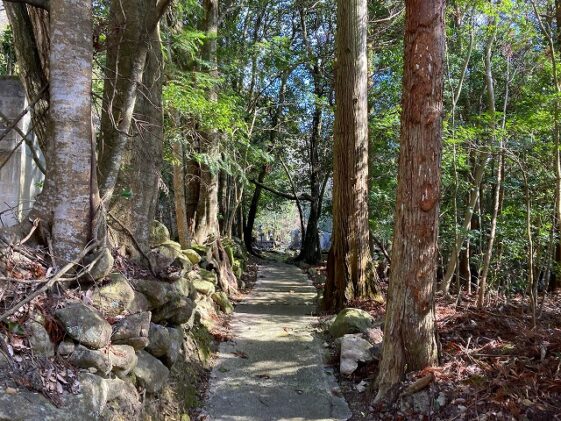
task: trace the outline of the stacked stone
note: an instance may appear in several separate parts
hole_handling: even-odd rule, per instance
[[[198,245],[186,250],[170,239],[168,230],[163,224],[153,222],[151,241],[151,266],[158,275],[158,279],[128,279],[120,273],[111,273],[105,277],[103,284],[95,289],[88,302],[72,302],[54,313],[66,331],[66,339],[57,346],[56,353],[74,365],[106,379],[117,378],[141,387],[149,393],[154,394],[161,390],[168,378],[171,368],[180,356],[184,340],[196,322],[209,328],[216,312],[232,313],[234,308],[225,292],[220,291],[216,272],[218,265],[213,261],[209,249]],[[40,323],[34,323],[31,341],[37,343],[31,347],[48,349],[46,355],[52,355],[53,347]],[[228,254],[232,264],[236,263],[241,268],[240,259],[234,257],[234,247],[230,247]]]

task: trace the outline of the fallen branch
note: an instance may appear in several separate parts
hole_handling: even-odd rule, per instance
[[[427,387],[428,385],[434,381],[435,377],[433,373],[430,373],[430,374],[419,379],[410,385],[402,392],[401,396],[403,397],[411,395],[420,391]]]
[[[95,242],[91,244],[82,251],[76,259],[66,265],[40,288],[35,291],[24,299],[8,310],[1,315],[0,316],[0,322],[4,321],[10,316],[19,310],[23,306],[28,303],[41,294],[49,289],[58,281],[62,279],[62,277],[81,261],[83,257],[87,255],[90,251],[94,249],[99,245]]]

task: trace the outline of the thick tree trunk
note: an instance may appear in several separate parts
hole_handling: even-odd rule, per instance
[[[367,57],[367,37],[368,17],[366,0],[338,0],[337,4],[336,69],[335,91],[336,103],[334,137],[333,240],[328,260],[327,273],[327,281],[324,296],[324,305],[326,309],[337,310],[355,298],[368,298],[378,296],[377,275],[374,269],[369,249],[368,205],[368,130],[367,85],[368,72]]]
[[[149,250],[150,225],[154,219],[159,191],[160,172],[163,159],[163,124],[162,91],[163,59],[161,49],[161,42],[158,28],[151,35],[142,82],[135,105],[135,115],[138,122],[132,129],[122,160],[122,168],[119,173],[116,188],[121,194],[114,195],[110,205],[111,215],[116,217],[119,223],[112,225],[114,234],[118,234],[116,243],[126,246],[131,255],[138,258],[137,249],[146,254]],[[123,231],[122,224],[128,229]]]
[[[112,0],[110,8],[110,18],[107,42],[107,69],[104,87],[103,110],[101,121],[102,144],[99,149],[100,160],[99,171],[101,176],[100,187],[102,198],[105,204],[110,203],[116,187],[123,159],[126,152],[137,96],[137,88],[142,83],[147,54],[151,45],[151,41],[161,16],[167,8],[169,0],[162,0],[156,3],[152,0]]]
[[[90,202],[92,183],[92,154],[91,93],[93,46],[92,7],[91,2],[83,0],[51,0],[50,30],[53,38],[50,54],[50,111],[54,144],[53,153],[54,162],[51,168],[56,168],[55,183],[56,193],[54,199],[52,233],[56,264],[62,265],[75,259],[86,245],[90,237],[92,211]]]
[[[214,240],[220,236],[218,216],[219,208],[218,200],[219,180],[219,174],[205,164],[201,164],[198,201],[193,221],[193,242],[203,244],[209,240]],[[205,27],[206,39],[203,48],[203,57],[208,67],[208,74],[215,79],[218,77],[217,51],[218,17],[218,0],[204,0],[205,20]],[[214,129],[202,134],[201,147],[201,152],[208,155],[211,161],[216,159],[219,155],[218,145],[219,135]],[[217,87],[211,87],[208,92],[208,100],[215,103],[218,98]]]
[[[442,81],[444,50],[444,0],[406,0],[405,54],[398,184],[395,217],[395,228],[392,252],[392,263],[385,320],[383,351],[378,380],[379,389],[376,402],[387,397],[394,399],[393,392],[406,370],[411,371],[437,364],[438,353],[435,330],[434,289],[437,272],[437,250],[440,186],[442,99],[443,86]]]

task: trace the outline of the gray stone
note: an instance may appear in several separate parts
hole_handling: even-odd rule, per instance
[[[128,311],[132,314],[136,313],[145,312],[153,308],[146,296],[141,292],[134,290],[134,296],[133,300],[129,306]]]
[[[69,336],[75,340],[93,349],[101,349],[109,344],[112,332],[111,325],[106,321],[102,317],[97,311],[81,303],[73,303],[64,308],[60,309],[55,312],[56,317],[60,320]]]
[[[225,313],[226,314],[231,314],[234,312],[234,308],[228,297],[228,296],[225,292],[222,291],[213,293],[211,297],[214,302],[220,307],[221,311]]]
[[[140,386],[142,386],[149,393],[156,393],[163,387],[167,380],[169,375],[169,370],[162,362],[147,352],[145,351],[139,351],[137,355],[138,357],[138,361],[136,366],[133,371],[134,374]]]
[[[184,249],[186,250],[182,250],[182,252],[190,261],[193,265],[194,265],[198,264],[201,260],[201,257],[195,250],[191,249]]]
[[[76,345],[71,341],[65,340],[58,345],[57,350],[58,355],[63,356],[67,356],[71,354],[75,351]]]
[[[111,274],[111,282],[101,287],[94,292],[92,297],[93,305],[103,313],[110,317],[118,316],[127,310],[134,300],[135,296],[134,291],[124,276],[119,273],[115,273]]]
[[[136,351],[147,346],[149,341],[148,337],[151,318],[151,312],[141,312],[143,313],[132,314],[118,321],[113,327],[113,331],[112,340],[113,344],[128,345],[132,346]]]
[[[400,397],[399,404],[401,411],[406,412],[411,410],[417,413],[425,414],[429,412],[431,408],[431,400],[429,392],[430,391],[424,390],[420,391],[411,395]]]
[[[189,322],[192,316],[195,305],[192,300],[186,297],[176,297],[165,305],[153,311],[153,320],[158,323],[165,321],[175,325],[179,325]]]
[[[15,394],[0,393],[0,420],[23,421],[66,421],[107,419],[103,412],[106,408],[109,401],[117,400],[124,404],[132,405],[136,410],[131,410],[131,416],[139,412],[139,397],[133,385],[118,379],[105,379],[90,373],[80,373],[79,377],[80,387],[80,393],[76,395],[68,394],[63,395],[63,406],[59,408],[56,407],[42,395],[22,388]]]
[[[172,301],[178,297],[187,297],[190,295],[191,287],[190,281],[184,277],[175,282],[168,282],[149,279],[143,279],[133,280],[132,283],[134,288],[144,294],[153,308],[161,307]]]
[[[28,331],[29,337],[28,337],[30,345],[34,355],[39,356],[43,356],[50,357],[54,355],[54,345],[51,341],[48,333],[42,324],[35,320],[31,320],[25,324]]]
[[[358,362],[369,362],[373,360],[373,356],[370,350],[372,346],[369,341],[362,338],[360,334],[346,334],[341,339],[340,371],[344,375],[351,375],[358,367]]]
[[[173,365],[179,356],[183,339],[183,333],[181,329],[165,327],[157,324],[151,323],[149,336],[150,342],[146,350],[147,351],[154,356],[164,358],[168,366]]]
[[[215,291],[215,286],[213,283],[203,280],[193,280],[192,283],[196,291],[204,295],[211,296]]]
[[[128,345],[111,345],[108,349],[108,354],[114,371],[122,375],[126,375],[136,366],[137,362],[137,356],[133,347]]]
[[[150,238],[150,242],[151,246],[156,246],[170,240],[170,236],[169,231],[166,226],[158,221],[154,220],[151,226]]]
[[[114,263],[114,259],[110,249],[105,246],[100,252],[101,254],[98,261],[94,264],[89,273],[89,274],[95,281],[100,280],[108,276],[111,272],[113,268]]]
[[[365,333],[370,328],[374,327],[374,320],[372,316],[364,310],[353,308],[348,308],[341,311],[337,316],[335,320],[329,329],[329,333],[336,338],[340,337],[346,334],[359,333]]]
[[[68,360],[74,365],[80,368],[89,369],[95,369],[96,372],[105,375],[110,373],[113,367],[110,358],[108,349],[97,350],[93,350],[79,344],[76,347],[73,353],[69,355]]]

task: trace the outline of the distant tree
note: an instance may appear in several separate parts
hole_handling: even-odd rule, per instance
[[[379,372],[377,401],[387,398],[393,399],[394,386],[398,384],[406,370],[417,370],[437,363],[437,345],[435,331],[434,292],[437,270],[437,249],[440,185],[441,143],[441,126],[443,110],[443,84],[442,80],[444,47],[444,0],[406,0],[406,18],[402,107],[398,187],[394,222],[395,226],[391,260],[392,260],[384,334],[383,354]]]
[[[335,85],[336,104],[334,130],[333,219],[333,239],[327,263],[327,279],[324,296],[324,306],[328,309],[336,310],[341,308],[351,300],[357,298],[373,298],[378,296],[377,285],[377,275],[374,269],[369,247],[368,202],[368,118],[367,95],[368,66],[367,59],[367,31],[368,23],[367,0],[338,0],[337,5],[337,19]]]

